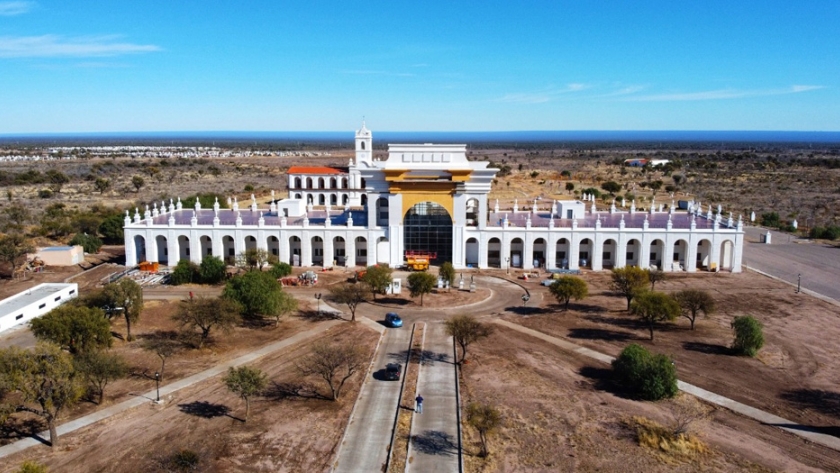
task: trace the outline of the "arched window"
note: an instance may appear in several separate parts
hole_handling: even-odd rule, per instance
[[[363,140],[361,143],[361,150],[365,150],[365,143]]]

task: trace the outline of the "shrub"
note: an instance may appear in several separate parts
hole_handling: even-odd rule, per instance
[[[637,344],[631,344],[624,349],[616,360],[612,363],[616,382],[628,389],[640,398],[646,400],[656,400],[673,397],[678,393],[676,369],[670,357],[660,354],[652,354],[645,348]]]
[[[199,266],[188,260],[180,260],[170,276],[170,283],[173,285],[178,285],[190,283],[199,280]]]
[[[78,233],[70,240],[69,245],[78,245],[82,246],[85,252],[93,254],[97,253],[103,244],[103,243],[99,238],[95,236],[82,233]]]
[[[813,239],[820,239],[835,240],[840,238],[840,226],[830,225],[826,227],[813,227],[809,233],[809,237]]]
[[[44,199],[48,199],[52,197],[53,195],[52,191],[51,191],[47,189],[43,189],[38,191],[38,197]]]
[[[271,266],[269,273],[276,279],[288,276],[292,273],[292,267],[287,263],[279,262]]]
[[[736,317],[731,325],[735,332],[735,336],[732,347],[735,352],[744,355],[754,357],[764,344],[763,331],[763,326],[758,320],[751,316]]]
[[[768,227],[774,228],[778,228],[781,224],[780,218],[777,212],[772,212],[768,213],[765,213],[760,216],[761,225]]]
[[[213,256],[207,256],[203,258],[198,270],[201,282],[207,284],[216,284],[224,280],[226,273],[226,265],[219,257]]]

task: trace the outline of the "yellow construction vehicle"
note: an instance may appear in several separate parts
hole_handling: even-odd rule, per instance
[[[420,251],[406,251],[405,256],[406,262],[406,266],[409,270],[416,271],[424,271],[428,269],[431,261],[436,258],[436,253]]]

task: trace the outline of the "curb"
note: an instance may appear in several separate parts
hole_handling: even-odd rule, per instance
[[[462,407],[460,391],[460,365],[455,364],[455,391],[457,407],[456,412],[457,423],[458,445],[459,469],[459,473],[463,473],[465,471],[463,450],[462,441]],[[457,345],[454,336],[452,341],[453,345],[453,360],[457,360]]]
[[[804,288],[800,288],[800,292],[805,294],[816,298],[837,306],[840,306],[840,302],[832,298],[815,292]],[[744,268],[748,270],[769,278],[783,283],[792,287],[796,287],[796,284],[752,267],[746,266],[748,265],[743,265]]]
[[[413,349],[414,336],[416,331],[417,323],[412,324],[412,331],[409,342],[409,347],[407,354],[405,365],[405,368],[402,374],[402,380],[400,388],[397,407],[392,428],[392,433],[387,456],[385,470],[386,473],[389,471],[394,448],[394,447],[401,406],[402,398],[407,380],[407,373]]]

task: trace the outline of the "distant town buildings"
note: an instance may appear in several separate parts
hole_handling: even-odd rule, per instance
[[[482,162],[466,160],[466,145],[390,144],[387,159],[377,160],[372,157],[372,133],[364,125],[355,134],[355,158],[345,167],[295,166],[288,171],[288,198],[271,200],[268,206],[259,206],[253,195],[248,203],[229,198],[229,209],[222,209],[218,202],[209,210],[197,203],[191,210],[172,200],[126,215],[124,228],[127,266],[147,261],[173,265],[184,258],[197,263],[210,254],[229,261],[250,249],[262,249],[293,266],[363,266],[382,263],[396,268],[417,254],[429,255],[435,264],[450,261],[457,268],[531,268],[600,270],[630,265],[674,271],[741,271],[744,235],[741,217],[724,216],[721,208],[704,210],[699,202],[688,202],[687,211],[677,211],[675,203],[650,202],[648,209],[637,208],[636,202],[624,203],[618,209],[614,201],[609,210],[596,210],[594,196],[584,195],[580,200],[513,202],[513,206],[487,201],[497,170]]]

